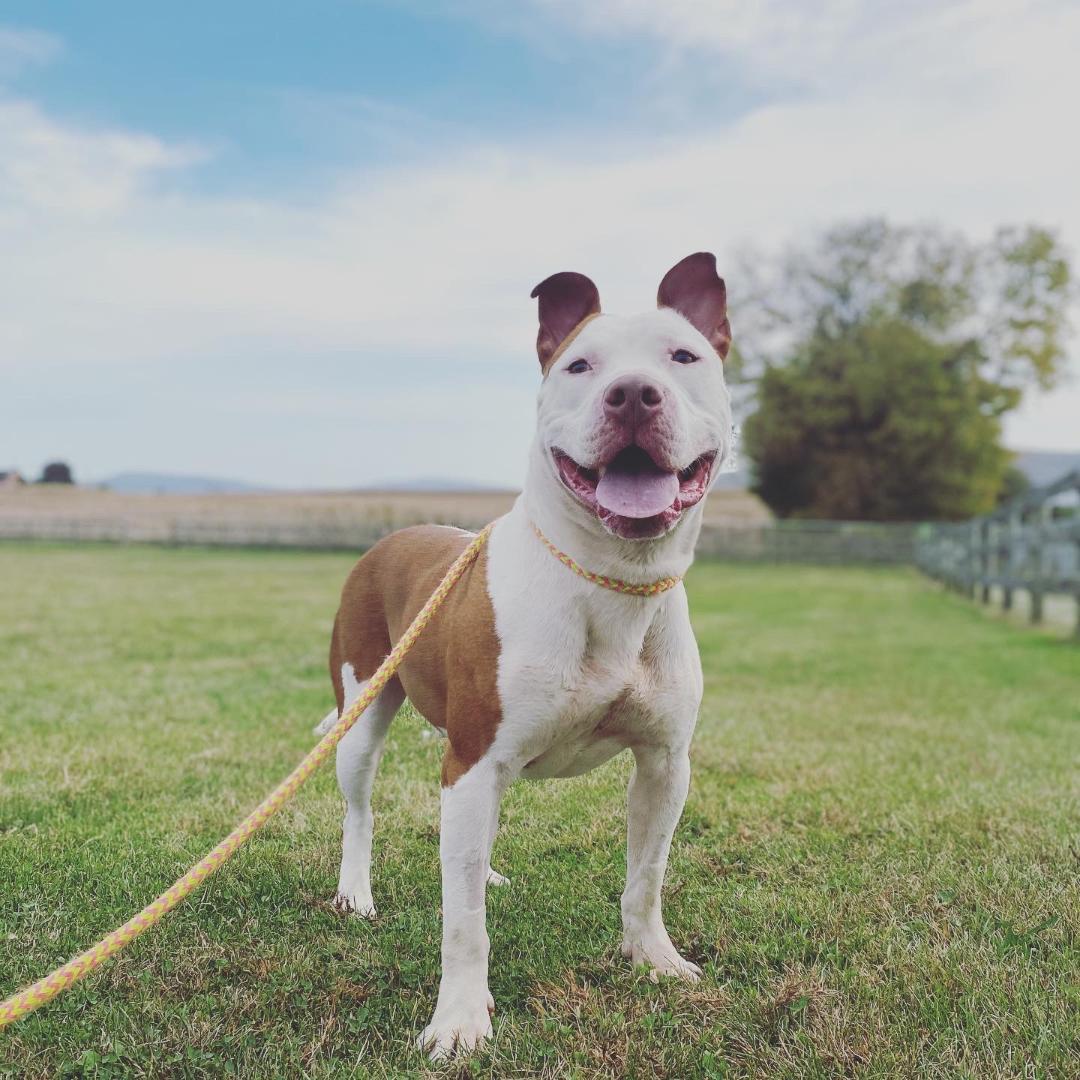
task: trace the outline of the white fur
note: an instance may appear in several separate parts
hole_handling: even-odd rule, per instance
[[[373,919],[376,913],[371,891],[370,872],[374,819],[370,806],[372,787],[390,724],[403,702],[402,692],[391,685],[384,689],[341,740],[337,750],[336,767],[339,786],[346,800],[340,873],[334,904],[341,911]],[[344,703],[342,714],[360,695],[368,684],[357,680],[353,666],[346,661],[341,668]],[[501,886],[509,884],[509,880],[486,865],[485,878],[488,885]],[[316,730],[325,734],[341,716],[335,708]]]
[[[666,309],[628,318],[603,315],[587,324],[544,380],[525,490],[509,514],[496,523],[488,543],[488,584],[500,646],[497,681],[503,715],[487,755],[443,793],[441,844],[443,887],[443,971],[435,1013],[418,1043],[435,1058],[473,1047],[490,1035],[492,1002],[487,985],[489,943],[484,919],[484,886],[499,879],[488,865],[502,793],[515,779],[576,775],[631,747],[636,763],[628,794],[627,880],[622,903],[623,954],[659,974],[698,979],[701,970],[681,956],[667,934],[661,911],[661,890],[671,839],[685,800],[690,773],[688,750],[702,694],[702,673],[682,585],[657,596],[637,597],[606,590],[579,577],[553,557],[534,533],[534,524],[581,565],[597,573],[634,582],[648,582],[687,571],[701,524],[702,502],[688,509],[665,536],[650,541],[616,539],[561,483],[550,452],[555,446],[590,468],[604,392],[620,375],[642,374],[665,389],[673,430],[670,445],[681,469],[709,450],[719,450],[714,477],[731,446],[731,413],[720,360],[704,337],[677,313]],[[343,861],[341,889],[364,909],[369,908],[370,812],[346,828],[350,880]],[[347,770],[355,791],[348,805],[366,805],[382,736],[365,735]],[[669,358],[675,348],[688,348],[702,360],[682,367]],[[564,367],[577,357],[587,357],[591,371],[571,376]],[[381,729],[398,702],[387,702],[372,727]]]
[[[489,944],[485,923],[485,888],[491,873],[489,859],[497,825],[498,802],[511,777],[493,763],[485,760],[472,768],[451,787],[443,789],[440,840],[443,904],[442,978],[433,1018],[418,1040],[419,1047],[438,1060],[459,1049],[470,1050],[492,1033],[490,1018],[495,1006],[487,983]]]
[[[357,914],[365,918],[374,918],[376,913],[370,887],[370,870],[373,829],[373,816],[370,805],[373,782],[390,724],[404,700],[404,694],[395,683],[383,690],[342,739],[337,748],[336,767],[338,782],[347,804],[343,827],[342,860],[335,904],[343,911]],[[341,669],[345,710],[362,693],[366,683],[357,682],[352,666],[346,662]]]
[[[329,732],[340,718],[337,708],[335,707],[315,726],[313,730],[316,735],[323,736]]]
[[[661,309],[628,318],[604,314],[587,323],[551,368],[541,388],[538,401],[538,425],[532,453],[527,490],[537,492],[537,468],[555,474],[548,449],[556,446],[581,464],[594,465],[601,446],[604,392],[620,377],[639,374],[666,393],[665,411],[671,436],[667,442],[679,468],[687,466],[702,452],[719,448],[721,459],[731,452],[731,420],[730,401],[723,374],[722,362],[702,334],[676,311]],[[671,362],[670,353],[682,347],[702,358],[696,363],[684,365]],[[575,359],[588,359],[589,371],[570,375],[566,369]],[[581,523],[601,528],[591,513]]]

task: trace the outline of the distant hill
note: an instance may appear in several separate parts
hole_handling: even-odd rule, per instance
[[[1027,477],[1033,486],[1040,487],[1052,483],[1071,471],[1080,469],[1080,451],[1018,451],[1016,457],[1015,464]]]
[[[124,472],[100,481],[97,485],[123,494],[169,494],[184,495],[270,493],[281,489],[226,478],[179,474],[131,472]],[[391,479],[365,485],[352,490],[367,491],[413,492],[436,492],[441,493],[470,492],[482,493],[504,490],[495,486],[443,477],[433,476]]]
[[[250,493],[271,490],[261,486],[244,482],[220,478],[188,475],[126,472],[114,476],[100,482],[100,486],[122,493],[133,494],[176,494],[181,495]]]

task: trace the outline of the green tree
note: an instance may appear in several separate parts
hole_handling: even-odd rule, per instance
[[[66,462],[54,461],[45,465],[38,481],[41,484],[73,484],[74,480],[71,468]]]
[[[1031,490],[1032,484],[1027,475],[1016,464],[1011,464],[1007,467],[997,499],[999,505],[1003,505],[1012,501]]]
[[[773,262],[757,259],[749,267],[750,290],[737,311],[739,351],[732,366],[736,387],[751,392],[756,410],[744,426],[744,444],[755,470],[755,489],[780,516],[902,520],[966,517],[992,508],[1008,475],[1009,455],[1000,445],[1001,417],[1019,404],[1027,387],[1054,387],[1063,373],[1067,307],[1071,288],[1068,262],[1052,234],[1034,227],[1001,230],[982,246],[928,227],[895,229],[878,220],[830,229],[816,244]]]
[[[992,507],[1010,457],[1000,446],[1000,420],[986,409],[979,382],[965,377],[952,349],[935,342],[908,323],[883,316],[845,328],[835,335],[814,334],[784,366],[769,367],[758,384],[758,409],[744,425],[744,445],[756,468],[756,489],[780,516],[889,521],[967,517]]]

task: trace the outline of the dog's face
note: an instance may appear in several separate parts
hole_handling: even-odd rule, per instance
[[[701,253],[680,261],[662,280],[657,310],[628,317],[601,314],[596,286],[582,275],[566,273],[547,278],[532,294],[539,298],[540,328],[537,347],[545,375],[539,398],[537,452],[544,456],[544,474],[572,497],[576,511],[597,520],[608,532],[625,539],[653,539],[673,530],[689,509],[702,501],[731,445],[731,410],[722,367],[730,340],[724,283],[716,274],[714,256]]]

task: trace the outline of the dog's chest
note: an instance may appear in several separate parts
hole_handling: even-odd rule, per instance
[[[562,777],[582,774],[607,760],[631,744],[646,726],[655,721],[655,675],[639,647],[628,648],[625,641],[617,648],[597,647],[565,667],[557,689],[546,696],[548,707],[539,713],[530,741],[536,751],[521,774],[528,778]]]
[[[527,521],[519,523],[512,516],[493,533],[488,580],[500,645],[497,679],[502,718],[495,738],[495,754],[526,778],[573,776],[589,771],[629,746],[669,743],[667,727],[691,725],[697,709],[693,701],[695,652],[682,590],[655,597],[629,597],[577,579],[538,543]]]

